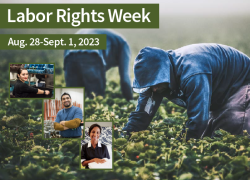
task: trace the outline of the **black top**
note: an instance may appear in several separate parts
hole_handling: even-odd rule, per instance
[[[31,93],[35,93],[35,95],[38,91],[38,89],[31,87],[19,80],[18,79],[14,87],[13,94],[16,97],[24,98],[29,97],[30,92]]]
[[[91,147],[88,147],[88,143],[82,146],[81,155],[81,159],[90,160],[95,158],[99,158],[101,159],[106,158],[110,159],[109,153],[106,145],[102,144],[101,143],[101,147],[98,147],[98,144],[95,149],[93,147],[91,143]]]

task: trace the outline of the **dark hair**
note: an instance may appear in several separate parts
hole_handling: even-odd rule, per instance
[[[97,124],[92,124],[89,129],[89,134],[88,132],[89,136],[91,132],[94,127],[98,127],[100,130],[100,134],[101,132],[101,126]]]
[[[65,92],[63,94],[62,92],[61,99],[62,101],[62,96],[67,95],[70,97],[71,100],[71,97],[69,93]]]
[[[25,68],[18,68],[17,73],[17,78],[19,78],[18,75],[20,75],[23,70],[28,70]]]

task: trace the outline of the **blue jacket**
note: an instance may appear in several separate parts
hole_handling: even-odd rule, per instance
[[[163,97],[167,97],[171,101],[187,109],[187,114],[189,119],[186,124],[188,130],[187,134],[188,138],[200,138],[205,130],[209,119],[209,112],[218,108],[227,101],[228,98],[232,95],[242,86],[250,82],[250,59],[243,53],[231,47],[218,44],[193,44],[174,50],[165,51],[157,48],[146,47],[142,49],[135,60],[134,69],[135,78],[132,86],[139,89],[149,87],[161,83],[168,83],[170,90],[162,93],[153,93],[153,98],[155,102],[152,113],[148,114],[145,109],[148,99],[152,96],[152,92],[151,88],[140,94],[136,110],[130,114],[129,121],[123,129],[127,131],[139,131],[147,128],[150,123],[160,104]]]
[[[105,50],[89,49],[79,49],[65,50],[64,53],[64,59],[72,53],[82,52],[89,53],[96,53],[101,58],[102,62],[105,67],[106,71],[113,67],[114,67],[118,66],[119,70],[121,88],[123,96],[128,100],[132,100],[132,92],[130,79],[129,72],[129,67],[130,57],[131,55],[129,46],[125,39],[119,34],[111,30],[97,29],[81,29],[75,34],[106,34],[107,40],[106,48]],[[104,77],[99,77],[102,78]]]

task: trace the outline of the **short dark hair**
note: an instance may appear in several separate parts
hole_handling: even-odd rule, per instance
[[[61,99],[62,101],[62,97],[65,95],[68,95],[70,98],[71,100],[71,97],[69,93],[65,92],[63,94],[62,92]]]
[[[20,75],[23,70],[28,70],[25,68],[18,68],[17,73],[17,78],[19,78],[18,75]]]
[[[89,136],[91,132],[94,127],[98,127],[100,130],[100,134],[101,132],[101,126],[98,124],[92,124],[89,129],[89,134],[88,132]]]

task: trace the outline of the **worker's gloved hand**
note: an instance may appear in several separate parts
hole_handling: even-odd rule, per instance
[[[151,121],[151,117],[145,112],[132,112],[129,117],[128,123],[126,124],[122,130],[124,131],[131,132],[136,132],[141,131],[147,129],[147,128],[149,125]]]
[[[189,130],[185,127],[184,126],[179,136],[179,139],[181,139],[185,138],[186,141],[190,140],[191,138],[195,139],[199,139],[201,137],[197,136],[197,135],[195,131],[191,131]]]
[[[124,137],[128,139],[130,139],[131,135],[132,135],[132,133],[124,130],[124,132],[123,130],[120,134],[122,138],[123,137],[124,139]]]

